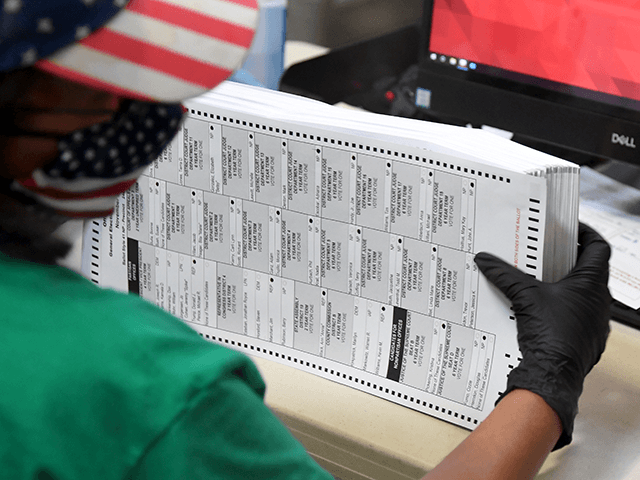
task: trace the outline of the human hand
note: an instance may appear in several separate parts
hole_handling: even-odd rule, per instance
[[[493,284],[512,302],[517,324],[519,345],[522,355],[522,361],[509,375],[506,390],[499,400],[512,390],[522,388],[538,394],[555,410],[563,424],[563,432],[555,448],[559,448],[571,442],[574,420],[578,410],[578,398],[582,392],[584,378],[598,361],[604,349],[609,332],[609,321],[611,298],[607,287],[609,268],[610,247],[600,235],[588,226],[580,223],[578,260],[572,271],[561,280],[555,283],[541,282],[488,253],[482,252],[476,255],[475,262],[487,279]]]

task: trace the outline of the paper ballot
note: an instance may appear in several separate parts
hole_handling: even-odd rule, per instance
[[[121,196],[113,216],[87,223],[82,270],[99,286],[135,293],[182,319],[207,339],[301,369],[471,429],[486,417],[506,383],[507,374],[519,361],[515,322],[506,300],[483,278],[472,259],[478,251],[490,251],[535,277],[553,281],[569,271],[576,256],[579,167],[480,131],[342,109],[283,93],[230,83],[185,104],[189,111],[178,135],[131,190]]]

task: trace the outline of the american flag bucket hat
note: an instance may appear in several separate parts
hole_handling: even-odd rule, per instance
[[[0,22],[0,70],[7,71],[32,66],[66,79],[125,97],[149,101],[176,102],[199,95],[211,89],[231,75],[242,63],[250,47],[259,18],[257,0],[3,0]]]

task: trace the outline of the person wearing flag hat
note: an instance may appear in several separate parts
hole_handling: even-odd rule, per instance
[[[56,233],[67,219],[110,215],[117,196],[129,188],[178,131],[184,110],[179,101],[211,90],[240,66],[251,43],[258,19],[256,0],[5,0],[0,3],[0,107],[4,119],[0,139],[0,335],[6,348],[0,353],[3,393],[0,397],[0,423],[4,431],[0,445],[0,478],[39,480],[166,478],[329,478],[263,404],[264,384],[254,365],[245,356],[207,342],[179,320],[137,298],[99,288],[56,263],[68,251],[68,243]]]
[[[208,342],[176,318],[137,297],[102,289],[57,264],[70,247],[57,231],[67,219],[110,215],[117,196],[129,188],[178,131],[183,113],[180,101],[211,90],[240,66],[252,40],[258,17],[256,0],[2,0],[0,15],[0,107],[3,117],[0,146],[0,378],[3,388],[0,398],[0,477],[17,480],[128,479],[332,479],[305,451],[263,403],[265,385],[253,363],[242,354]],[[514,370],[495,412],[426,478],[531,478],[551,449],[569,443],[584,377],[601,356],[608,333],[608,245],[595,231],[581,226],[581,253],[574,271],[558,284],[541,284],[489,255],[479,254],[476,261],[482,272],[514,303],[524,361]]]

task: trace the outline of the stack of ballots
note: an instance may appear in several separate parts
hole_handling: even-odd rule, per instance
[[[84,260],[86,274],[99,285],[136,293],[179,317],[209,340],[295,367],[468,428],[474,428],[491,410],[519,356],[514,319],[506,299],[481,276],[473,260],[477,251],[490,251],[539,279],[554,281],[568,272],[576,259],[580,170],[575,165],[482,131],[350,110],[267,89],[230,82],[186,103],[188,114],[178,135],[128,193],[121,195],[113,217],[88,224]]]

